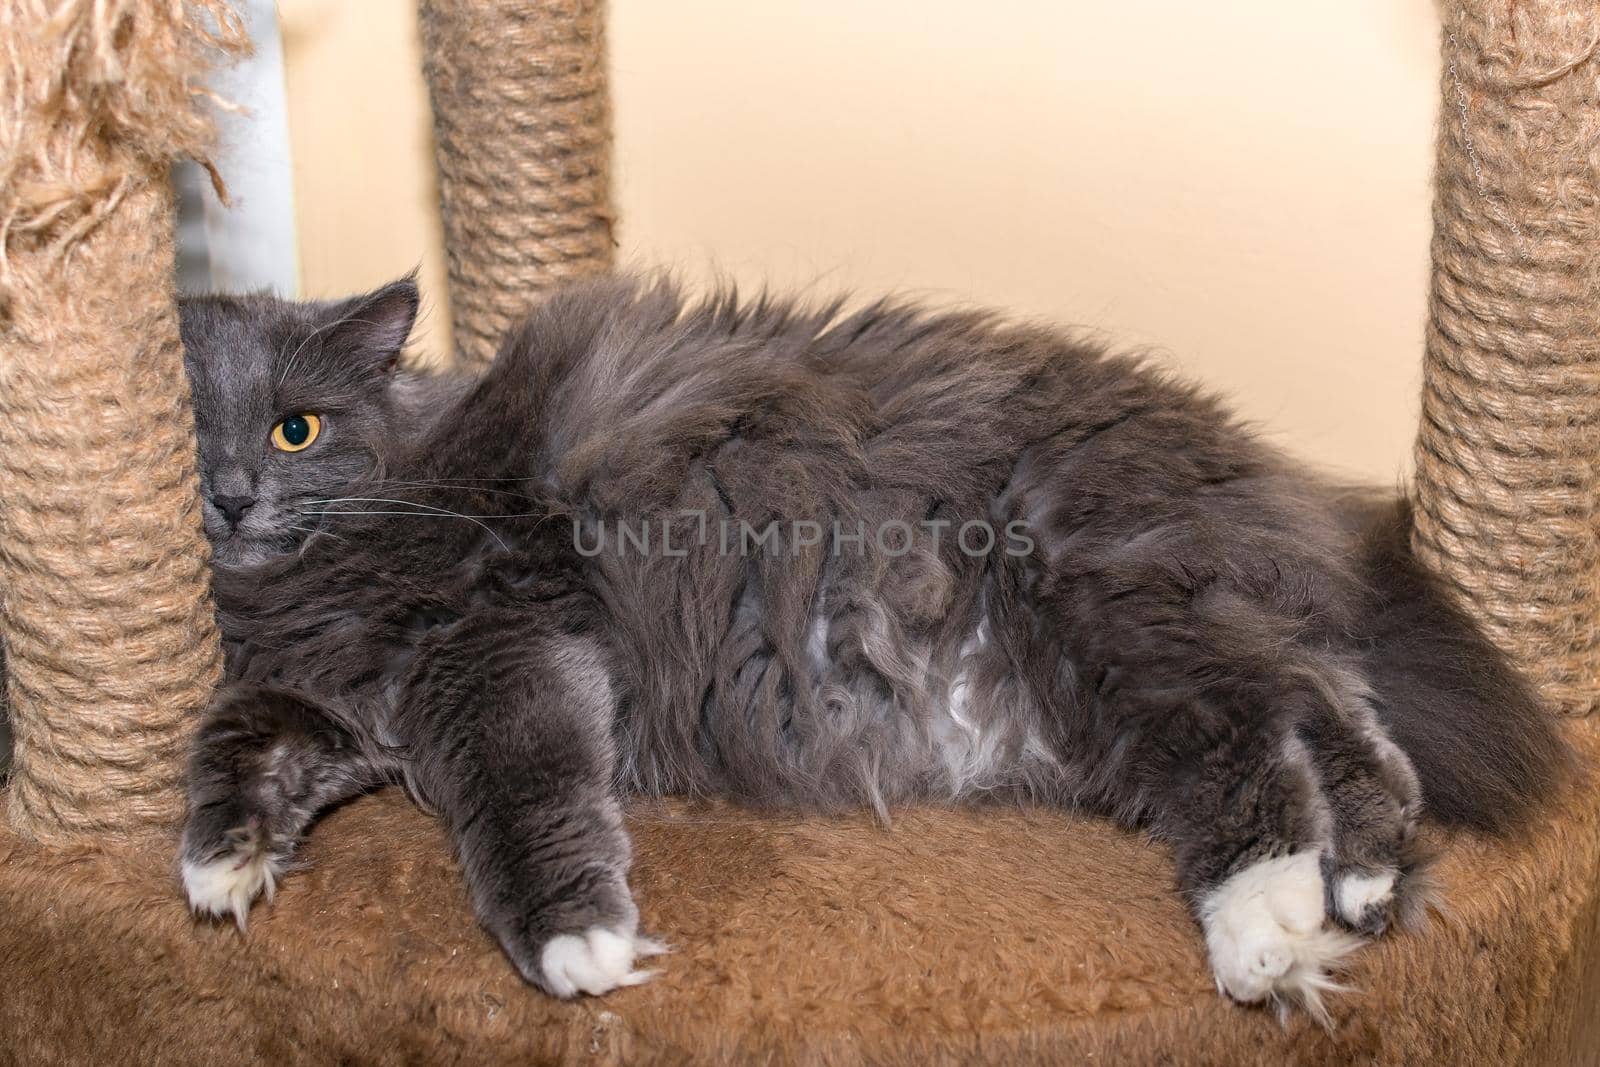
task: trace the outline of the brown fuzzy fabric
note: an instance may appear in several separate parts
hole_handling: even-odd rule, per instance
[[[1212,990],[1198,932],[1174,893],[1167,851],[1100,822],[1039,811],[910,811],[886,831],[861,818],[797,818],[681,804],[639,807],[630,817],[638,848],[634,880],[648,929],[675,944],[652,983],[598,1000],[556,1003],[523,986],[473,919],[440,829],[392,790],[348,805],[325,819],[273,905],[257,905],[248,934],[189,919],[180,897],[169,844],[111,852],[43,850],[0,830],[0,1061],[83,1064],[630,1062],[1003,1063],[1600,1063],[1600,791],[1593,777],[1573,789],[1527,843],[1513,847],[1466,838],[1444,841],[1439,873],[1451,913],[1361,952],[1348,978],[1356,991],[1334,999],[1334,1032],[1229,1005]],[[1600,722],[1574,724],[1588,766],[1600,756]]]

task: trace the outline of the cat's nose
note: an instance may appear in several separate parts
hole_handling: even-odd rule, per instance
[[[231,526],[235,526],[240,522],[244,515],[255,502],[255,498],[249,496],[215,495],[211,498],[212,503],[225,517]]]

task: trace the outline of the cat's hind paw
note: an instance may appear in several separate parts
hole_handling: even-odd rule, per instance
[[[558,935],[545,944],[540,954],[539,965],[545,987],[556,996],[566,998],[579,994],[600,995],[621,987],[640,984],[653,976],[654,972],[634,968],[638,958],[667,952],[666,946],[628,931],[596,926],[580,934]]]
[[[219,918],[233,918],[241,931],[245,930],[250,906],[256,897],[263,894],[270,900],[281,872],[279,864],[257,832],[237,832],[232,835],[234,845],[228,850],[206,861],[185,859],[181,869],[182,879],[191,909],[197,914]]]
[[[1342,988],[1330,977],[1347,955],[1364,943],[1362,938],[1327,922],[1326,893],[1318,850],[1309,850],[1257,862],[1234,874],[1202,899],[1199,912],[1218,990],[1241,1003],[1275,1002],[1281,1009],[1298,1004],[1325,1027],[1329,1022],[1322,996]],[[1353,906],[1377,887],[1343,885]]]

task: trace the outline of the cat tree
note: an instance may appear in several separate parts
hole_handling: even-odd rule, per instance
[[[200,77],[206,62],[243,44],[221,0],[13,0],[0,17],[0,586],[18,750],[0,851],[0,1054],[29,1062],[445,1062],[793,1060],[919,1064],[940,1061],[1561,1063],[1600,1053],[1600,796],[1588,781],[1527,842],[1441,841],[1450,916],[1359,955],[1329,1032],[1230,1006],[1212,991],[1196,931],[1173,891],[1169,859],[1156,847],[1097,822],[1047,813],[907,811],[889,833],[862,819],[802,819],[666,804],[632,812],[644,924],[678,945],[659,981],[600,1000],[556,1004],[523,987],[474,923],[439,829],[400,798],[380,793],[333,812],[310,838],[306,869],[253,917],[249,938],[188,918],[172,870],[182,750],[218,671],[196,498],[191,424],[172,304],[168,162],[206,148]],[[1588,0],[1446,0],[1431,313],[1418,455],[1416,548],[1454,584],[1561,711],[1586,714],[1600,692],[1600,474],[1599,10]],[[477,362],[530,295],[554,281],[608,264],[607,122],[600,0],[423,0],[458,351]],[[1593,719],[1572,724],[1587,761],[1600,753]]]

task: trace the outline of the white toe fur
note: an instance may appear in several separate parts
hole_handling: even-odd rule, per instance
[[[560,935],[548,941],[541,953],[540,966],[548,986],[557,996],[570,997],[580,993],[599,995],[620,987],[640,984],[650,978],[654,972],[634,969],[636,958],[666,952],[665,946],[625,930],[594,927],[580,935]]]
[[[241,930],[245,929],[248,912],[252,901],[263,892],[271,899],[279,872],[270,855],[264,851],[252,850],[248,852],[236,851],[205,863],[185,862],[182,867],[182,878],[191,908],[197,913],[218,917],[232,917]]]
[[[1391,868],[1370,874],[1350,873],[1336,878],[1334,894],[1335,905],[1341,918],[1356,925],[1373,909],[1386,908],[1392,899],[1398,873]]]
[[[1361,938],[1326,923],[1325,896],[1319,851],[1309,850],[1258,862],[1236,873],[1204,898],[1199,910],[1218,990],[1241,1002],[1252,1003],[1268,999],[1301,1005],[1315,1017],[1327,1022],[1321,994],[1339,988],[1327,974],[1342,958],[1361,944]],[[1352,902],[1366,891],[1353,889]]]

